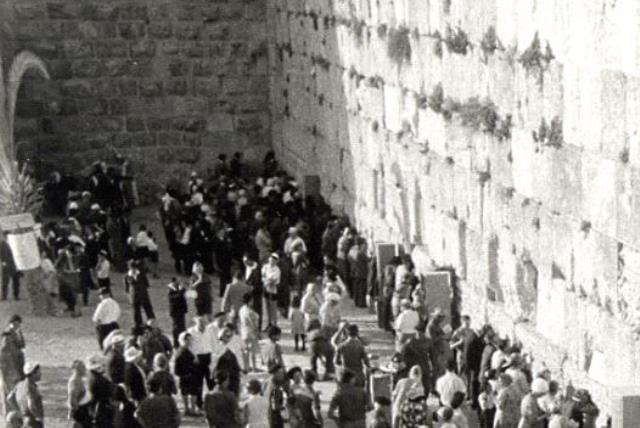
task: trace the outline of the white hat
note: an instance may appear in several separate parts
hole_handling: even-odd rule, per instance
[[[87,369],[91,371],[100,371],[104,370],[105,358],[101,355],[97,354],[90,357],[89,357],[86,363]]]
[[[70,210],[77,210],[79,208],[77,202],[73,201],[74,202],[70,202],[68,208]]]
[[[546,394],[549,390],[548,384],[544,379],[540,378],[535,378],[537,379],[534,379],[531,385],[531,389],[532,393],[537,394]]]
[[[115,330],[114,329],[113,334],[110,334],[104,339],[103,344],[103,348],[107,348],[116,344],[125,342],[125,336],[119,331],[121,330]]]
[[[101,208],[99,204],[95,203],[91,205],[91,210],[100,210]]]
[[[127,348],[124,354],[125,362],[133,362],[137,360],[143,355],[142,351],[135,347],[131,346],[131,347]]]
[[[405,298],[406,299],[402,299],[400,303],[400,306],[404,308],[408,308],[411,307],[411,302],[410,300]]]
[[[26,377],[27,376],[31,374],[39,368],[41,366],[37,363],[29,362],[26,362],[23,367],[23,371]]]

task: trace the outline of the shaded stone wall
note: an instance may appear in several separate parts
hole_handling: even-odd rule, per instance
[[[13,8],[12,24],[16,48],[32,50],[44,59],[52,75],[51,83],[33,79],[24,83],[19,100],[17,137],[21,157],[32,157],[44,172],[54,167],[70,171],[98,158],[109,157],[109,145],[132,157],[141,181],[142,193],[150,194],[171,176],[180,176],[193,169],[203,169],[221,152],[244,151],[248,159],[259,157],[270,144],[268,112],[268,93],[265,0],[119,0],[97,1],[57,0],[8,0],[7,4]]]
[[[639,51],[640,6],[637,2],[472,0],[270,0],[268,6],[273,140],[278,153],[298,175],[315,174],[322,176],[322,190],[334,207],[344,210],[371,237],[415,246],[440,266],[453,266],[460,278],[461,310],[471,314],[476,324],[489,320],[504,334],[521,339],[539,363],[545,361],[561,379],[591,388],[602,409],[602,421],[609,414],[620,424],[620,395],[637,389],[640,379],[637,326],[640,319],[640,220],[637,214],[640,198],[640,104]]]

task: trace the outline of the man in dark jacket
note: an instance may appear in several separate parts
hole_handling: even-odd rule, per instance
[[[422,369],[422,382],[425,393],[428,395],[431,384],[431,341],[426,337],[425,332],[426,326],[424,322],[421,322],[416,329],[416,335],[405,343],[401,350],[402,359],[405,363],[405,372],[400,377],[404,377],[408,374],[408,370],[416,364]]]
[[[12,282],[14,300],[19,300],[20,274],[16,266],[12,251],[7,241],[7,237],[5,233],[4,238],[0,243],[0,260],[2,264],[2,282],[0,300],[6,300],[7,298],[9,287],[9,282]]]
[[[105,377],[104,372],[104,362],[103,357],[99,355],[91,356],[87,363],[87,369],[89,370],[88,379],[88,389],[92,398],[91,406],[96,428],[108,428],[113,427],[114,408],[112,399],[115,391],[115,384]]]
[[[129,390],[132,399],[139,404],[147,395],[146,382],[144,369],[142,368],[143,352],[134,347],[129,347],[125,352],[125,384]]]
[[[461,351],[461,361],[462,363],[460,375],[466,383],[468,388],[467,395],[472,401],[474,407],[478,405],[477,400],[480,393],[480,385],[478,379],[478,375],[480,370],[483,350],[484,345],[480,337],[480,333],[472,329],[465,335]]]
[[[185,318],[188,311],[187,302],[185,296],[186,291],[182,284],[175,276],[168,285],[169,290],[168,294],[169,306],[169,314],[172,320],[172,330],[174,347],[177,349],[179,346],[178,338],[181,333],[186,330],[186,322]]]
[[[106,376],[116,385],[119,384],[124,383],[125,379],[125,365],[124,352],[125,338],[120,332],[114,332],[114,334],[109,336],[105,341]]]
[[[129,294],[131,303],[133,304],[135,325],[142,325],[142,316],[141,311],[143,308],[148,319],[154,319],[155,317],[148,291],[149,285],[147,277],[141,270],[142,262],[138,260],[132,262],[132,265],[124,279],[125,283],[125,291]]]

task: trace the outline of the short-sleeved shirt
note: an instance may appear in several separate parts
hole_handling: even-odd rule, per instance
[[[351,370],[361,372],[363,369],[364,362],[368,360],[364,346],[356,340],[351,339],[339,345],[337,351],[338,359],[342,364],[345,367]]]
[[[366,416],[367,406],[367,397],[365,391],[361,388],[349,384],[340,386],[338,390],[333,397],[330,404],[330,410],[334,409],[338,410],[340,423],[346,423],[364,420]]]

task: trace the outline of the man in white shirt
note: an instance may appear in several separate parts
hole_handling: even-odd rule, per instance
[[[111,296],[110,289],[102,288],[99,294],[100,298],[100,302],[96,308],[92,319],[96,326],[97,338],[101,349],[102,349],[104,340],[111,331],[119,329],[118,321],[121,314],[121,310],[119,305]]]
[[[436,391],[439,395],[442,405],[449,407],[451,407],[451,401],[456,392],[461,392],[466,394],[467,389],[464,382],[455,372],[457,365],[455,359],[451,359],[447,362],[446,373],[436,381]]]
[[[195,376],[200,377],[200,383],[205,380],[209,388],[213,388],[212,380],[210,374],[209,367],[211,363],[212,347],[214,340],[212,336],[212,330],[207,326],[205,317],[194,317],[195,325],[191,326],[187,331],[191,336],[190,350],[196,358],[196,371]],[[202,407],[201,397],[198,397],[198,406]]]
[[[420,322],[420,315],[412,308],[411,303],[408,299],[405,299],[400,302],[401,312],[395,321],[396,341],[396,350],[399,352],[405,342],[416,335],[416,329]]]

